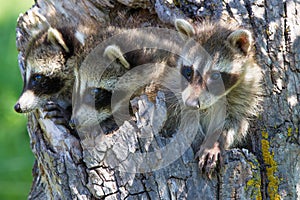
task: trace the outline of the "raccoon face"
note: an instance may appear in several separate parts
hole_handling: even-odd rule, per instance
[[[23,91],[19,99],[14,108],[16,112],[21,113],[28,113],[42,105],[48,100],[49,100],[51,96],[60,92],[60,91],[64,86],[64,82],[61,78],[57,77],[46,76],[42,74],[34,74],[30,76],[28,80],[25,80],[25,84],[23,90]]]
[[[112,94],[115,90],[115,86],[121,76],[125,74],[130,66],[118,46],[114,45],[110,45],[105,49],[103,53],[103,57],[99,59],[98,65],[94,67],[88,66],[81,66],[80,69],[75,68],[75,91],[73,94],[73,115],[69,125],[78,128],[92,127],[99,126],[99,124],[107,119],[112,118],[112,114],[113,112],[111,104]]]
[[[50,28],[48,32],[38,38],[29,46],[29,50],[26,54],[25,61],[26,59],[26,67],[23,90],[19,99],[14,108],[16,112],[21,113],[27,113],[32,111],[43,105],[48,100],[53,96],[59,94],[64,87],[67,77],[71,75],[66,66],[67,55],[69,51],[63,42],[61,35],[58,31]]]
[[[226,31],[222,34],[219,33],[218,26],[211,28],[207,34],[205,31],[206,29],[202,27],[203,33],[198,33],[191,24],[184,20],[176,20],[176,26],[177,30],[188,39],[185,46],[182,51],[182,57],[179,59],[177,67],[180,71],[184,80],[182,91],[182,99],[185,105],[192,108],[201,109],[206,109],[210,107],[223,97],[224,97],[241,82],[247,69],[251,57],[247,55],[251,48],[252,42],[251,32],[242,29],[232,30],[223,28],[222,31]]]
[[[218,70],[213,68],[213,66],[209,67],[207,71],[203,71],[203,69],[193,65],[189,66],[183,65],[181,68],[181,73],[187,83],[183,87],[182,95],[182,99],[185,105],[192,108],[202,109],[206,109],[215,104],[218,100],[224,96],[233,88],[235,84],[237,84],[240,78],[240,74],[232,74]],[[206,65],[215,65],[215,63],[208,62]]]
[[[88,86],[84,88],[81,94],[76,97],[73,107],[73,115],[70,124],[72,127],[80,129],[86,127],[90,128],[99,126],[99,123],[111,117],[112,113],[111,108],[111,99],[112,93],[106,89],[90,86],[92,87]]]

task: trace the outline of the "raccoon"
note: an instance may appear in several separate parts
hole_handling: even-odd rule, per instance
[[[183,81],[181,95],[184,106],[184,112],[200,112],[199,123],[205,135],[199,150],[196,155],[199,159],[199,167],[201,171],[210,174],[215,169],[223,151],[231,147],[236,143],[242,140],[247,132],[250,117],[256,115],[259,111],[259,104],[261,100],[261,81],[262,75],[261,70],[254,60],[253,40],[251,32],[243,28],[215,23],[204,22],[192,24],[183,19],[176,19],[175,24],[176,28],[186,40],[186,44],[182,51],[181,56],[177,64],[177,68],[181,71]],[[186,127],[188,132],[190,127]],[[199,126],[197,124],[190,126]]]
[[[90,128],[99,126],[99,124],[106,124],[110,121],[111,128],[107,128],[106,125],[104,132],[110,132],[116,128],[115,124],[111,118],[112,109],[111,111],[111,99],[115,84],[118,80],[118,77],[120,77],[129,69],[129,64],[121,54],[119,54],[119,48],[115,46],[110,46],[105,49],[102,55],[98,56],[97,66],[98,70],[88,68],[83,70],[75,69],[75,86],[76,90],[73,97],[74,102],[73,107],[73,111],[72,118],[69,123],[71,127],[75,128],[78,130],[82,130],[82,127],[88,127]],[[119,59],[114,62],[110,63],[111,59],[117,58]],[[105,70],[100,67],[105,66]],[[85,68],[82,65],[81,68]]]
[[[58,123],[65,123],[64,117],[69,121],[71,112],[72,93],[74,82],[74,68],[78,67],[90,50],[100,42],[97,38],[97,28],[101,28],[104,26],[95,20],[85,21],[79,21],[87,19],[79,19],[76,26],[69,26],[64,24],[60,21],[55,21],[55,19],[47,19],[36,10],[31,10],[29,14],[19,18],[18,22],[20,27],[25,26],[32,26],[29,33],[30,39],[25,48],[21,48],[25,63],[24,82],[23,90],[17,102],[14,107],[15,111],[19,113],[28,113],[42,107],[47,112],[45,117],[56,117]],[[62,118],[61,114],[68,114]],[[28,20],[32,22],[28,25]]]
[[[59,105],[60,107],[65,109],[71,105],[71,94],[73,78],[73,70],[71,58],[73,51],[70,41],[65,40],[61,32],[63,32],[49,26],[46,31],[43,31],[34,37],[25,52],[26,71],[25,72],[24,85],[22,93],[14,107],[15,111],[19,113],[28,113],[40,107],[45,106],[44,109],[54,112],[49,112],[47,117],[58,115],[58,111],[55,107],[55,105]]]
[[[150,63],[154,63],[158,60],[166,60],[161,62],[167,65],[176,64],[173,60],[165,58],[171,58],[167,52],[159,52],[154,48],[145,48],[142,43],[150,43],[154,46],[156,45],[155,36],[147,31],[149,26],[157,27],[168,26],[160,22],[157,16],[147,12],[148,15],[153,17],[149,21],[149,17],[145,18],[145,10],[138,11],[134,10],[130,12],[113,13],[114,19],[109,26],[103,30],[99,30],[98,37],[99,41],[103,41],[97,48],[98,53],[95,56],[96,61],[88,61],[97,63],[97,66],[91,67],[91,65],[88,67],[84,64],[75,69],[76,73],[75,78],[75,85],[77,96],[75,100],[76,105],[73,109],[73,115],[69,125],[79,128],[92,125],[96,125],[112,118],[112,114],[118,109],[126,105],[128,111],[130,97],[126,96],[126,92],[119,88],[120,84],[116,87],[116,83],[122,78],[124,85],[128,85],[124,79],[125,74],[138,66]],[[114,94],[123,95],[122,102],[112,102]],[[95,97],[93,103],[84,103],[86,99],[91,99]],[[106,102],[109,98],[110,104],[102,103],[99,99]],[[104,67],[106,68],[101,75],[99,71]],[[133,75],[129,75],[127,79],[134,79]],[[144,41],[144,35],[151,35]],[[132,49],[132,51],[126,52],[122,52],[125,50]],[[141,84],[139,91],[144,90]],[[142,32],[140,28],[146,28]],[[93,94],[96,90],[98,95]],[[140,79],[140,76],[134,78]],[[115,36],[116,39],[111,39]]]
[[[160,52],[156,49],[140,49],[124,53],[122,51],[120,47],[116,45],[108,45],[103,52],[102,65],[107,65],[106,69],[101,75],[97,75],[91,71],[99,71],[100,67],[79,72],[75,82],[80,87],[77,87],[80,95],[76,101],[76,105],[73,109],[73,115],[70,125],[79,129],[80,127],[95,126],[102,124],[102,127],[106,127],[109,121],[117,121],[120,123],[115,123],[114,129],[106,129],[110,131],[114,130],[126,120],[130,120],[132,115],[132,111],[129,104],[130,100],[136,96],[147,93],[148,97],[153,100],[156,95],[157,89],[156,85],[159,79],[165,71],[164,65],[167,66],[174,61],[173,66],[175,66],[174,58],[170,59],[171,57],[168,52],[164,51]],[[138,66],[143,66],[143,70],[136,73],[133,69]],[[154,66],[157,61],[160,65],[158,66]],[[143,84],[146,78],[148,84]],[[142,65],[150,63],[151,67],[146,65]]]

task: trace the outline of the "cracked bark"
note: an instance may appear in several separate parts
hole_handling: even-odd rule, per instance
[[[200,175],[194,157],[194,153],[191,147],[179,158],[168,166],[155,171],[135,174],[122,172],[114,169],[112,163],[102,163],[102,155],[103,141],[101,137],[81,139],[74,137],[65,126],[56,126],[50,119],[43,119],[43,113],[40,109],[28,116],[28,130],[31,141],[31,148],[36,158],[36,162],[33,168],[33,184],[28,199],[161,199],[296,199],[300,197],[299,130],[300,108],[299,104],[300,92],[300,32],[299,19],[300,2],[296,0],[289,0],[282,2],[274,0],[246,0],[242,1],[232,0],[195,1],[133,0],[118,0],[124,5],[139,9],[146,9],[157,14],[164,23],[171,23],[176,17],[207,18],[212,20],[235,21],[253,31],[255,41],[257,61],[263,69],[264,79],[264,96],[263,111],[259,117],[253,121],[249,132],[248,149],[233,149],[227,152],[224,158],[225,165],[221,170],[219,174],[210,180]],[[54,24],[64,22],[78,26],[82,23],[99,24],[99,27],[105,27],[110,19],[108,14],[114,9],[116,1],[104,1],[90,0],[76,1],[37,0],[35,5],[31,10],[36,9]],[[17,42],[21,72],[24,73],[23,55],[29,40],[41,27],[32,26],[29,14],[24,14],[18,24],[18,38]],[[113,136],[107,145],[112,145],[115,141],[125,144],[130,140],[136,145],[139,130],[136,125],[126,122]],[[141,119],[149,119],[136,122],[152,131],[156,125],[150,116],[144,116],[140,110]],[[154,105],[150,102],[144,99],[143,103],[149,110]],[[167,138],[162,137],[157,139],[163,141],[160,145],[169,142]],[[164,107],[163,102],[158,102],[157,107]],[[145,150],[141,142],[139,148]]]

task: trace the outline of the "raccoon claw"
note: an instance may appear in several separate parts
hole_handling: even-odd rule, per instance
[[[52,118],[58,118],[63,117],[60,111],[54,110],[52,111],[48,111],[45,115],[44,117],[47,118],[51,119]],[[45,109],[44,111],[46,111]]]
[[[66,120],[63,118],[53,118],[54,123],[60,125],[66,125],[67,124],[67,120]]]
[[[46,119],[51,119],[53,120],[55,124],[63,125],[68,124],[68,122],[63,116],[59,115],[59,112],[55,111],[51,112],[45,113],[47,114],[43,117]]]
[[[64,124],[68,124],[68,120],[65,116],[63,112],[64,112],[59,106],[52,102],[49,102],[44,106],[43,111],[47,113],[45,114],[44,118],[47,119],[51,119],[53,120],[55,124],[63,125]]]
[[[196,154],[199,159],[198,165],[201,172],[205,173],[210,179],[211,177],[211,175],[217,167],[218,161],[220,161],[220,157],[221,151],[219,147],[218,143],[215,143],[214,147],[210,149],[203,149],[201,148]]]
[[[47,111],[45,112],[49,111],[48,112],[50,111],[59,110],[58,107],[58,105],[57,105],[52,102],[49,102],[44,106],[43,111]]]

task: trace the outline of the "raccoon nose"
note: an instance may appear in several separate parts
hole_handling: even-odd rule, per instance
[[[78,120],[74,118],[69,121],[69,126],[73,129],[75,129],[78,124]]]
[[[19,103],[16,103],[14,107],[14,110],[19,113],[22,113],[21,107]]]
[[[198,99],[196,98],[197,99],[192,98],[188,98],[185,103],[186,105],[187,106],[192,108],[199,109],[200,108],[200,104]]]

